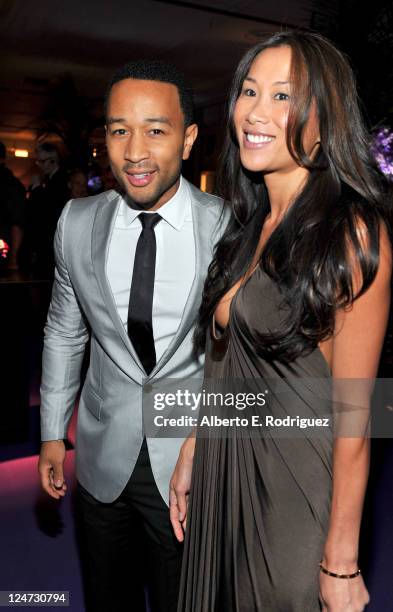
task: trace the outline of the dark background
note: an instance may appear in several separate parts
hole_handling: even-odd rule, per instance
[[[51,0],[0,0],[1,79],[0,84],[0,138],[7,146],[10,166],[27,187],[34,172],[34,150],[36,142],[48,139],[58,142],[71,165],[106,164],[104,140],[102,96],[112,72],[128,60],[144,57],[159,58],[176,63],[187,75],[195,88],[200,137],[185,174],[199,184],[201,171],[215,171],[228,84],[238,61],[245,50],[267,33],[286,28],[312,28],[330,37],[349,56],[357,74],[360,92],[370,127],[391,121],[393,106],[393,2],[382,0],[363,2],[352,0],[212,0],[208,1],[144,0],[117,0],[112,3],[94,0],[55,2]],[[17,147],[29,151],[29,159],[17,159],[12,155]]]

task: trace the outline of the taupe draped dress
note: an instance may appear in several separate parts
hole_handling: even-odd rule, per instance
[[[178,612],[316,612],[320,609],[318,593],[319,563],[327,533],[332,487],[332,430],[321,429],[317,436],[305,435],[277,437],[273,432],[261,427],[261,435],[243,435],[238,427],[231,427],[217,435],[198,428],[189,504]],[[252,380],[258,389],[269,390],[267,405],[257,408],[262,418],[265,412],[281,418],[287,416],[324,417],[331,402],[318,399],[329,396],[330,370],[319,348],[285,366],[281,362],[267,361],[259,356],[247,331],[256,330],[262,333],[279,327],[285,312],[280,308],[281,300],[278,288],[259,266],[237,292],[232,300],[228,325],[223,335],[217,340],[213,326],[207,343],[205,380],[221,381]],[[309,393],[309,380],[316,381],[321,393]],[[275,381],[281,385],[279,394],[275,392]],[[210,409],[203,408],[204,414],[208,414]],[[289,393],[282,393],[283,385]]]

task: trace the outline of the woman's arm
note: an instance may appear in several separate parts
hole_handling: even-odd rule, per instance
[[[335,390],[335,400],[341,408],[341,414],[337,415],[338,424],[333,455],[333,492],[329,528],[322,561],[324,567],[335,573],[350,574],[357,570],[358,544],[362,510],[368,475],[369,461],[368,414],[373,380],[376,376],[389,313],[392,258],[389,238],[385,227],[381,226],[379,267],[375,278],[369,289],[348,308],[337,312],[333,343],[332,372]],[[331,590],[345,592],[348,596],[348,590],[355,589],[355,584],[363,584],[361,578],[342,580],[321,574],[321,590],[325,604],[331,597]],[[358,269],[353,276],[355,290],[360,285],[360,273]],[[323,609],[331,611],[342,609],[332,605]]]

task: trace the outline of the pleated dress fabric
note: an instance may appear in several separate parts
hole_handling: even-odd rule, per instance
[[[220,432],[198,427],[185,540],[178,612],[316,612],[320,610],[318,593],[319,563],[327,533],[332,489],[332,428],[321,429],[316,436],[278,437],[261,426],[261,434],[248,435],[238,427],[219,428]],[[233,387],[234,381],[251,381],[254,389],[268,392],[266,406],[257,408],[262,419],[267,414],[282,418],[286,416],[317,417],[325,418],[330,407],[329,392],[331,380],[330,370],[319,348],[287,365],[277,362],[268,362],[258,355],[247,331],[265,332],[279,327],[286,310],[280,307],[281,295],[273,282],[259,266],[232,298],[228,326],[218,340],[211,329],[207,344],[205,374],[205,382],[210,385],[216,381]],[[236,408],[222,409],[225,417],[240,415]],[[202,407],[200,416],[212,414],[212,408]],[[319,386],[318,393],[310,392],[310,381]],[[275,382],[281,392],[275,392]]]

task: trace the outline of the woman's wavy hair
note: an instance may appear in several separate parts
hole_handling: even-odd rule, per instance
[[[366,291],[375,277],[379,260],[379,234],[382,220],[386,220],[380,178],[369,150],[368,137],[360,111],[354,75],[346,58],[333,44],[317,33],[289,31],[274,34],[248,51],[241,60],[234,75],[229,98],[228,128],[218,178],[218,192],[231,206],[232,214],[224,234],[217,245],[205,284],[195,337],[196,351],[203,350],[207,331],[219,300],[248,270],[256,250],[263,222],[270,210],[269,200],[262,173],[249,172],[242,166],[233,121],[234,108],[245,79],[255,58],[265,49],[283,46],[291,47],[291,94],[286,136],[289,153],[299,165],[309,170],[309,179],[265,245],[259,264],[280,289],[283,304],[288,313],[281,327],[264,334],[243,330],[251,335],[258,353],[266,359],[288,363],[314,349],[318,343],[334,334],[335,309],[347,306]],[[313,158],[309,158],[303,146],[303,136],[313,100],[316,107],[320,131],[320,146]],[[362,274],[361,286],[355,290],[353,284],[354,260]],[[367,240],[361,238],[359,227],[366,231]]]

